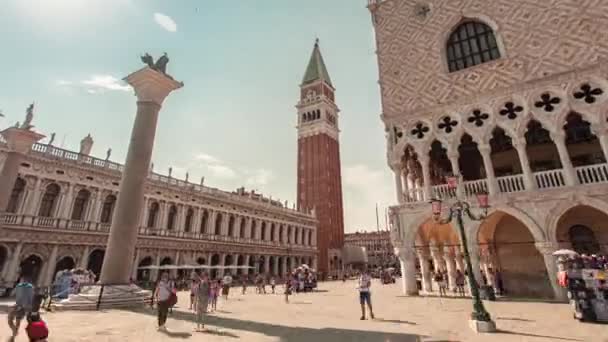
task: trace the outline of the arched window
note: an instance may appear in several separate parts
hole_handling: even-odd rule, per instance
[[[17,213],[18,208],[24,192],[26,183],[22,178],[17,178],[17,179],[13,188],[9,202],[7,206],[6,211],[10,213]]]
[[[105,198],[102,209],[101,217],[100,219],[101,223],[111,223],[113,212],[115,206],[116,200],[116,196],[112,195],[109,195]]]
[[[206,209],[205,211],[204,209],[199,229],[200,233],[204,234],[207,233],[206,229],[209,215]]]
[[[86,211],[90,196],[90,191],[83,189],[78,192],[78,193],[74,202],[71,218],[73,220],[84,220]]]
[[[147,225],[145,225],[149,228],[153,228],[156,226],[156,222],[158,214],[160,208],[158,202],[152,202],[149,209],[147,221]]]
[[[583,254],[594,254],[599,252],[599,244],[592,230],[586,226],[582,225],[573,225],[569,230],[569,237],[572,244],[572,248],[577,252]]]
[[[216,235],[220,235],[221,233],[222,218],[222,214],[218,213],[216,219],[215,223],[215,227],[214,234]]]
[[[194,214],[194,212],[192,208],[188,208],[188,210],[185,218],[184,227],[184,231],[186,232],[190,232],[191,228],[192,218]]]
[[[449,71],[453,72],[500,58],[500,53],[494,32],[488,25],[477,21],[467,21],[460,24],[451,34],[446,45],[447,49],[447,59]]]
[[[40,207],[39,212],[39,216],[46,217],[52,217],[56,202],[60,192],[60,187],[55,183],[51,183],[53,184],[48,185],[42,198]]]
[[[240,238],[244,238],[245,236],[246,218],[243,217],[241,220],[241,222],[239,232],[239,236]]]
[[[168,213],[167,222],[167,228],[168,230],[172,230],[174,227],[177,214],[177,208],[175,205],[171,205],[171,206]]]

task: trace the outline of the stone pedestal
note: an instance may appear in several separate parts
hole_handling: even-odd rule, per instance
[[[494,321],[487,321],[469,320],[469,324],[472,330],[473,330],[478,333],[487,333],[496,332],[496,326]]]
[[[0,173],[0,213],[6,210],[15,182],[18,176],[18,171],[24,155],[30,151],[33,144],[45,137],[44,135],[37,133],[33,131],[16,127],[12,127],[0,132],[7,142],[9,152]]]
[[[125,165],[120,185],[116,208],[112,222],[100,280],[102,284],[126,284],[129,280],[138,231],[138,224],[144,201],[144,188],[149,170],[156,130],[158,114],[164,100],[170,92],[183,86],[183,84],[172,79],[163,74],[146,67],[124,78],[132,86],[138,99],[137,106],[137,111],[133,127]]]

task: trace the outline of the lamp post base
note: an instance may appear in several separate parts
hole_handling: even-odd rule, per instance
[[[495,322],[491,320],[487,321],[473,320],[472,318],[470,321],[469,319],[469,324],[472,330],[478,333],[490,333],[495,332],[497,331]]]

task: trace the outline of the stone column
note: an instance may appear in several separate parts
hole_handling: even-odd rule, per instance
[[[518,140],[513,142],[513,144],[517,151],[519,158],[524,178],[524,183],[526,190],[533,190],[537,188],[537,185],[532,172],[527,154],[526,147],[526,141],[524,137],[519,137]]]
[[[280,276],[284,276],[289,272],[287,262],[287,257],[285,256],[284,255],[281,259],[283,274]]]
[[[35,143],[46,136],[26,129],[15,127],[11,127],[0,132],[0,135],[6,140],[8,149],[7,155],[0,171],[0,213],[5,211],[8,205],[13,188],[18,176],[19,168],[23,159],[24,155],[30,151],[34,143]]]
[[[90,252],[90,248],[88,245],[84,247],[83,253],[79,261],[78,267],[83,269],[87,269],[88,264],[88,260]]]
[[[403,184],[402,177],[402,172],[403,168],[401,164],[399,163],[395,165],[393,165],[393,169],[395,180],[395,185],[396,191],[397,201],[399,204],[403,204],[404,202]]]
[[[565,142],[566,136],[564,131],[561,130],[557,132],[551,132],[551,136],[557,148],[563,171],[566,185],[571,186],[577,185],[579,183],[572,164]]]
[[[93,202],[92,204],[88,206],[92,208],[89,212],[89,214],[86,219],[86,220],[96,222],[100,222],[101,218],[101,212],[103,204],[103,203],[105,199],[103,196],[103,190],[99,189],[96,193],[93,198]]]
[[[200,226],[202,215],[202,211],[200,207],[196,207],[193,209],[194,211],[193,219],[191,223],[191,227],[190,231],[194,234],[194,233],[198,233],[200,230]]]
[[[455,260],[457,268],[463,273],[467,270],[466,269],[465,267],[462,253],[461,253],[459,249],[455,254]]]
[[[253,219],[250,217],[248,217],[247,220],[245,232],[245,237],[249,239],[253,238],[252,235],[252,227]]]
[[[456,146],[452,148],[450,144],[448,147],[447,155],[451,165],[452,169],[453,175],[459,179],[456,190],[456,195],[460,198],[462,198],[463,192],[463,186],[460,180],[461,174],[459,163],[459,153]]]
[[[74,190],[75,184],[69,182],[67,189],[63,195],[59,207],[60,211],[59,212],[59,217],[66,219],[70,219],[72,211],[72,203],[74,199]]]
[[[411,247],[395,247],[395,253],[398,257],[400,261],[401,266],[402,278],[402,290],[405,295],[410,296],[417,296],[419,293],[416,280],[416,259],[415,250]]]
[[[558,244],[550,242],[536,242],[535,245],[538,250],[542,255],[544,259],[547,272],[550,282],[554,292],[555,299],[565,302],[568,300],[567,295],[567,290],[559,286],[557,277],[558,267],[556,262],[557,258],[551,254],[559,249]]]
[[[211,235],[215,235],[215,223],[217,215],[217,211],[211,211],[207,222],[207,226],[206,228],[207,234]]]
[[[270,259],[268,255],[266,255],[264,259],[264,273],[268,274],[269,272],[270,274],[269,263]]]
[[[432,191],[430,171],[430,164],[429,166],[430,159],[427,152],[427,154],[420,154],[418,159],[422,167],[423,179],[423,183],[424,199],[428,201],[433,197]]]
[[[158,279],[159,275],[159,270],[157,269],[151,269],[150,272],[150,280],[154,282],[155,281]],[[161,251],[157,251],[156,259],[154,264],[155,266],[159,266],[160,265],[161,257]]]
[[[220,254],[220,257],[219,266],[225,266],[225,261],[227,254]],[[217,276],[221,278],[222,277],[224,276],[225,270],[224,268],[219,268],[221,269],[217,269]]]
[[[39,205],[41,195],[43,191],[42,186],[42,178],[37,178],[36,181],[31,197],[30,195],[27,202],[27,207],[25,213],[26,215],[35,216],[39,213],[37,212],[38,208],[38,203]]]
[[[429,253],[427,249],[420,248],[418,251],[418,257],[420,265],[420,269],[422,278],[422,289],[427,292],[432,292],[433,287],[432,286],[432,276],[430,271],[429,258]]]
[[[482,156],[485,170],[486,174],[486,180],[488,188],[488,192],[490,195],[494,195],[498,193],[498,187],[496,178],[491,157],[491,148],[489,144],[483,143],[485,144],[479,144],[478,148]]]
[[[21,252],[23,248],[23,243],[18,243],[14,248],[10,262],[7,269],[6,276],[5,280],[9,282],[13,282],[17,280],[18,274],[17,275],[20,262]]]
[[[133,280],[137,280],[137,276],[138,266],[140,255],[140,249],[137,249],[135,253],[132,270],[131,277]]]
[[[133,127],[126,160],[122,176],[115,214],[112,222],[100,279],[102,284],[111,284],[128,283],[131,269],[131,264],[138,233],[138,224],[144,200],[144,189],[150,167],[151,156],[153,148],[159,111],[164,100],[169,93],[184,85],[161,73],[146,67],[130,75],[125,79],[134,89],[138,99],[137,106],[137,111]]]
[[[56,266],[57,260],[58,249],[58,245],[53,245],[50,256],[46,265],[46,270],[42,275],[44,276],[39,278],[39,284],[43,286],[47,286],[52,284],[54,279],[54,271]]]
[[[139,221],[139,226],[147,228],[147,226],[148,222],[147,222],[149,211],[150,203],[150,199],[149,197],[145,197],[143,206],[142,215]]]
[[[456,289],[456,265],[454,256],[451,252],[449,248],[445,247],[447,248],[444,248],[444,257],[446,265],[447,270],[448,282],[449,289]]]

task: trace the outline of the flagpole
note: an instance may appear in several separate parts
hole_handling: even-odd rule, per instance
[[[377,231],[379,231],[379,222],[378,207],[378,203],[376,203],[376,215],[377,227]]]

